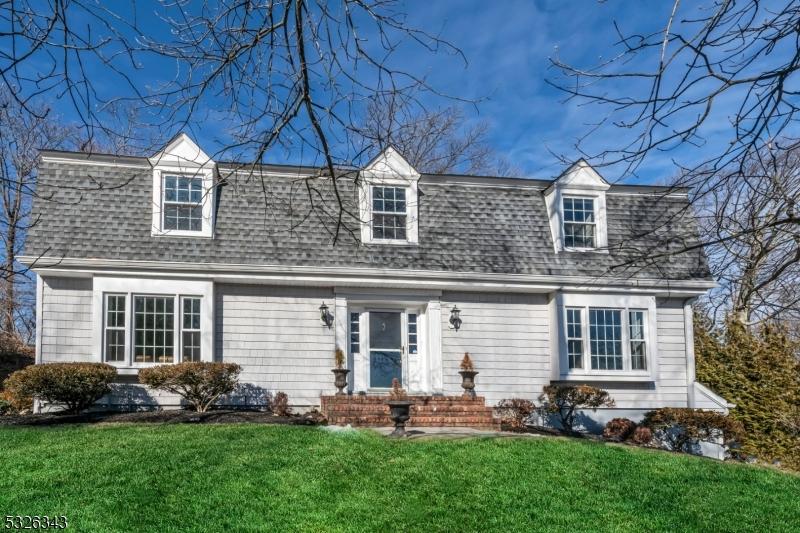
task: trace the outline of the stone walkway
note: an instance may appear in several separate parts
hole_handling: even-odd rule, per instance
[[[515,438],[541,437],[544,435],[525,433],[519,433],[479,429],[464,427],[424,427],[420,428],[407,428],[407,439],[459,439],[481,437],[506,438],[510,437]],[[393,427],[381,427],[377,428],[368,428],[385,436],[388,436],[393,431]]]

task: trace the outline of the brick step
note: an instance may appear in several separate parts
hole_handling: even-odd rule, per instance
[[[411,411],[411,417],[434,417],[449,418],[474,417],[493,418],[493,413],[489,412],[439,412],[435,413],[415,412]],[[330,419],[337,417],[352,417],[377,416],[389,418],[389,413],[375,412],[359,412],[337,411],[328,411],[327,417]]]
[[[452,418],[432,417],[412,417],[406,424],[410,427],[468,427],[499,428],[499,420],[494,419],[487,417],[456,417]],[[394,425],[388,417],[367,416],[365,417],[345,417],[329,419],[329,423],[337,425],[370,426],[389,426]]]
[[[382,405],[389,401],[389,396],[355,396],[342,396],[340,397],[322,396],[322,406],[340,404]],[[408,399],[416,404],[431,405],[485,405],[485,397],[479,397],[475,399],[466,399],[459,397],[409,397]]]
[[[468,413],[493,413],[492,407],[478,406],[411,406],[412,412],[423,413],[443,413],[447,412]],[[345,405],[340,406],[327,406],[326,410],[331,413],[348,412],[358,413],[361,412],[389,412],[389,406],[367,406]]]

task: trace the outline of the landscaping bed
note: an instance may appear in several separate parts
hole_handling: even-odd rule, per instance
[[[91,412],[74,415],[64,414],[33,414],[0,416],[0,426],[52,426],[74,424],[113,423],[193,424],[245,423],[291,425],[318,425],[324,423],[324,418],[318,413],[310,413],[302,415],[278,416],[270,412],[220,409],[201,413],[192,411],[175,409],[176,410],[163,410],[128,412]]]

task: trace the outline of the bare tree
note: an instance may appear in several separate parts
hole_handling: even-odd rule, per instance
[[[393,96],[387,99],[373,99],[369,104],[362,124],[356,126],[356,130],[364,139],[366,153],[374,153],[388,146],[393,146],[420,172],[436,174],[455,173],[504,176],[512,174],[515,170],[506,159],[497,154],[487,139],[488,125],[484,122],[468,125],[464,113],[458,107],[450,106],[438,110],[417,109]]]
[[[698,205],[702,215],[703,232],[708,240],[707,249],[712,269],[721,286],[710,295],[714,310],[729,313],[741,323],[748,324],[766,319],[797,320],[800,316],[800,294],[797,290],[800,277],[800,235],[789,231],[789,226],[778,222],[787,213],[792,213],[800,201],[800,153],[796,151],[770,150],[766,148],[744,167],[744,172],[740,180],[727,182],[703,203]]]
[[[719,270],[736,316],[746,321],[754,315],[771,316],[780,308],[796,308],[797,236],[800,232],[796,178],[788,162],[795,161],[800,139],[798,132],[800,49],[800,5],[796,2],[740,2],[721,0],[708,4],[684,3],[674,0],[666,15],[651,32],[628,33],[616,22],[619,52],[600,64],[583,68],[553,57],[552,63],[559,75],[549,81],[597,118],[577,144],[577,150],[598,165],[616,165],[623,176],[634,174],[653,157],[676,151],[674,162],[680,173],[674,185],[692,187],[694,204],[708,216],[703,241],[723,269]],[[595,135],[600,133],[605,141],[599,149]]]
[[[38,151],[41,146],[59,147],[71,137],[72,130],[51,119],[49,110],[42,107],[34,107],[30,113],[9,95],[0,93],[0,238],[3,244],[3,255],[0,275],[3,290],[0,296],[0,322],[4,334],[17,335],[28,341],[34,328],[32,307],[35,300],[32,287],[25,268],[17,262],[17,257],[21,252],[27,230],[37,222],[30,217],[30,201],[35,189],[38,161]]]
[[[210,123],[216,125],[218,147],[214,155],[235,161],[263,162],[269,150],[281,146],[314,158],[321,170],[305,182],[312,217],[316,218],[335,244],[342,233],[357,234],[357,217],[345,200],[337,180],[352,177],[345,169],[360,158],[359,139],[352,126],[370,98],[398,95],[418,106],[417,93],[438,94],[423,77],[397,67],[393,59],[396,51],[435,53],[441,51],[460,56],[458,49],[431,33],[409,26],[396,3],[389,0],[223,0],[199,2],[163,0],[157,12],[142,20],[135,4],[101,3],[90,0],[45,0],[51,11],[42,8],[41,2],[21,1],[0,4],[0,76],[21,106],[27,108],[31,98],[45,94],[64,94],[83,126],[85,139],[93,140],[99,133],[109,138],[125,134],[105,121],[109,103],[129,102],[146,107],[150,114],[149,125],[170,136],[177,131]],[[175,71],[164,75],[164,64],[174,65]]]

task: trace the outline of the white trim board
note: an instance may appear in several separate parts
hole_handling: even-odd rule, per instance
[[[473,290],[505,290],[525,292],[549,292],[555,290],[575,291],[596,290],[600,292],[621,290],[676,297],[700,295],[717,284],[709,280],[668,280],[625,278],[483,273],[339,267],[228,264],[220,263],[190,263],[71,258],[53,259],[51,266],[46,264],[47,258],[24,256],[19,259],[39,274],[88,277],[94,274],[175,277],[213,280],[222,282],[247,283],[295,283],[320,286],[386,287],[449,290],[469,288]]]

